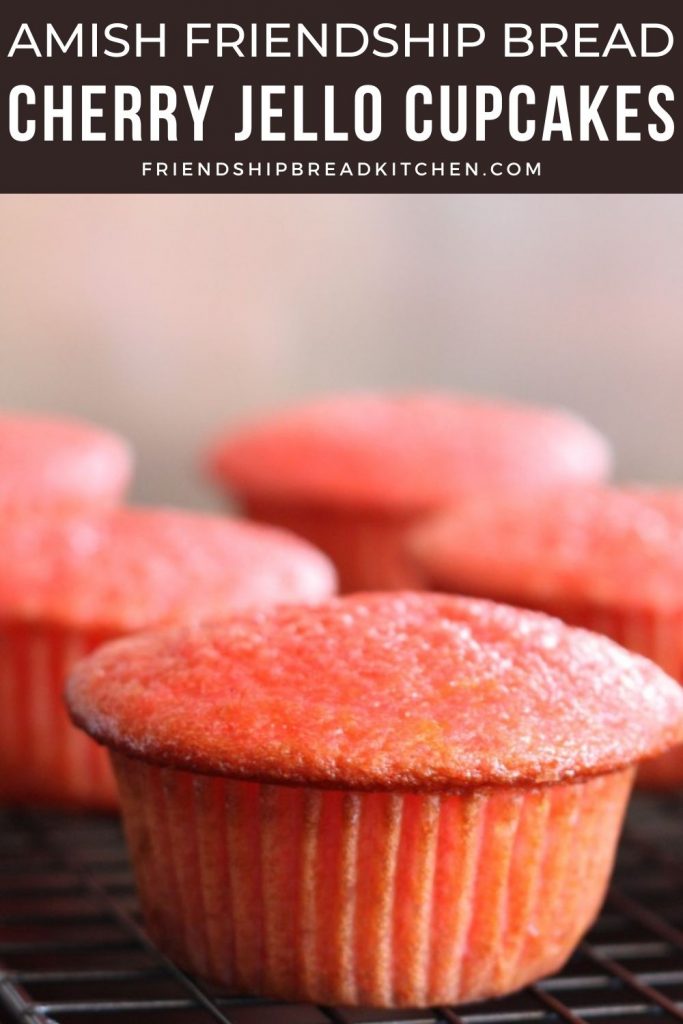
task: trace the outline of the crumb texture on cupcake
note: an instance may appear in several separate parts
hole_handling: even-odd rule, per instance
[[[683,738],[683,695],[677,685],[649,662],[596,635],[573,629],[543,615],[479,601],[432,594],[403,593],[360,595],[329,601],[315,608],[295,606],[243,615],[202,627],[167,630],[108,645],[77,669],[67,689],[75,723],[109,746],[154,763],[244,779],[360,789],[439,789],[491,784],[530,784],[556,782],[612,771],[656,753]]]
[[[473,498],[413,529],[405,544],[406,556],[431,586],[544,610],[575,626],[605,634],[628,649],[649,657],[678,682],[683,682],[683,490],[634,486],[618,488],[591,488],[544,496],[500,495],[495,502]],[[683,785],[683,746],[642,764],[638,783],[663,790]]]
[[[114,433],[87,423],[69,419],[52,418],[23,414],[0,413],[0,507],[17,504],[39,505],[50,504],[109,503],[121,498],[130,480],[132,469],[132,453],[126,442]]]
[[[168,621],[191,620],[282,600],[313,601],[328,597],[335,589],[335,573],[328,559],[304,541],[277,529],[226,518],[164,509],[129,508],[99,513],[86,512],[57,515],[48,512],[19,510],[1,517],[0,539],[5,553],[0,581],[0,615],[14,619],[47,621],[124,633]]]
[[[504,486],[533,488],[604,480],[611,468],[611,452],[603,436],[578,418],[562,411],[442,394],[389,395],[360,393],[328,397],[263,419],[218,439],[208,457],[209,472],[218,480],[247,495],[292,500],[306,500],[411,511],[438,506],[468,490]]]

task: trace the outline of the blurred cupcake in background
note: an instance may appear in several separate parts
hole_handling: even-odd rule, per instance
[[[127,443],[117,435],[94,425],[76,420],[0,412],[0,511],[13,505],[44,507],[67,506],[105,506],[117,503],[123,498],[132,474],[132,453]]]
[[[500,496],[496,502],[471,500],[415,529],[407,548],[428,585],[436,589],[491,598],[549,612],[570,623],[606,634],[621,644],[654,660],[670,675],[683,683],[683,491],[631,487],[582,489],[562,494]],[[683,747],[642,765],[638,781],[647,786],[662,788],[683,786]]]
[[[425,593],[373,593],[322,602],[314,607],[280,607],[199,626],[156,631],[107,645],[76,668],[67,688],[73,720],[112,751],[146,925],[152,938],[179,965],[232,991],[303,1002],[386,1007],[449,1005],[508,993],[561,967],[595,916],[604,897],[636,762],[683,739],[683,691],[656,666],[603,638],[535,613],[485,602]]]
[[[413,564],[405,557],[404,536],[424,515],[477,493],[510,488],[539,492],[546,489],[604,481],[611,469],[611,451],[603,437],[579,419],[565,412],[441,394],[391,395],[360,393],[326,398],[279,413],[223,434],[212,445],[204,461],[211,478],[252,518],[293,529],[329,554],[336,564],[343,591],[413,587],[421,582]]]
[[[21,509],[4,510],[0,516],[0,549],[3,553],[0,577],[0,802],[55,804],[83,807],[110,807],[116,804],[114,783],[105,753],[70,724],[63,701],[64,681],[74,662],[104,641],[162,623],[197,620],[246,608],[290,601],[315,601],[329,596],[335,589],[335,572],[327,559],[302,540],[275,529],[228,519],[161,509],[120,509],[103,512],[63,512]]]

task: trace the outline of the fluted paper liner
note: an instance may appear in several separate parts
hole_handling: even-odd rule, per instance
[[[406,536],[419,520],[420,515],[386,513],[359,509],[284,503],[249,497],[244,503],[246,512],[250,518],[290,530],[304,537],[330,557],[338,571],[341,593],[369,590],[420,589],[424,577],[406,553]]]
[[[65,681],[73,665],[106,638],[100,635],[35,623],[2,623],[0,627],[0,803],[31,803],[80,807],[112,808],[118,804],[115,782],[106,752],[70,722],[64,702]]]
[[[539,788],[511,787],[451,794],[350,792],[235,781],[153,766],[115,753],[113,757],[146,925],[152,937],[179,965],[236,993],[249,993],[289,1000],[369,1006],[414,1006],[467,1001],[509,992],[559,968],[596,915],[602,901],[633,776],[631,769],[582,781]]]

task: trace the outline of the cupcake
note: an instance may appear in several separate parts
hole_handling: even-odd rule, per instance
[[[334,572],[328,560],[303,541],[274,529],[227,519],[158,509],[126,509],[61,513],[22,509],[0,513],[0,548],[3,553],[0,577],[0,802],[24,802],[106,808],[116,805],[115,788],[107,755],[70,724],[63,701],[64,680],[74,662],[106,640],[159,624],[196,619],[281,601],[315,601],[334,592]]]
[[[683,683],[683,491],[632,488],[586,489],[563,495],[499,497],[496,502],[471,501],[417,529],[409,543],[419,569],[434,588],[506,601],[555,614],[572,624],[605,633],[621,644],[654,660],[669,674]],[[643,765],[638,780],[645,785],[668,788],[683,785],[683,747]]]
[[[53,506],[113,505],[121,499],[129,483],[132,469],[132,457],[128,445],[118,436],[95,426],[78,421],[16,414],[0,413],[0,511],[10,506]]]
[[[610,470],[610,452],[605,440],[586,424],[563,412],[435,394],[390,395],[356,394],[324,399],[268,418],[221,437],[208,452],[207,467],[214,480],[236,498],[250,517],[293,529],[327,552],[336,564],[343,591],[419,587],[420,581],[404,555],[404,535],[424,514],[489,488],[512,487],[534,490],[603,480]]]
[[[74,722],[111,749],[145,918],[151,936],[180,966],[235,993],[323,1003],[385,1007],[442,1004],[499,996],[559,968],[596,915],[608,880],[635,763],[683,738],[683,693],[657,667],[607,640],[536,613],[445,595],[393,592],[350,596],[307,607],[291,606],[238,616],[208,625],[161,630],[107,645],[76,668],[68,687],[68,702]]]

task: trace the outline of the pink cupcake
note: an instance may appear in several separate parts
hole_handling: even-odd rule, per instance
[[[159,631],[107,645],[76,669],[67,691],[74,722],[111,749],[146,923],[151,936],[180,966],[235,992],[318,1003],[394,1007],[450,1004],[508,993],[561,967],[601,905],[637,761],[683,738],[683,692],[657,668],[603,638],[531,612],[443,595],[394,593],[352,596],[307,607],[283,607],[197,627]]]
[[[78,421],[19,414],[0,413],[0,510],[12,505],[33,506],[98,506],[111,505],[120,501],[130,481],[132,466],[131,452],[125,441],[116,435],[93,425]]]
[[[316,601],[334,593],[335,574],[328,560],[301,540],[274,529],[226,519],[159,509],[122,509],[106,512],[56,513],[22,508],[0,514],[0,548],[3,554],[0,576],[0,801],[50,803],[84,807],[107,807],[115,805],[115,790],[108,762],[102,750],[70,725],[63,703],[63,683],[74,662],[104,641],[162,623],[192,621],[239,609],[289,601]]]
[[[683,683],[683,491],[631,488],[614,489],[584,489],[563,495],[499,497],[495,502],[471,500],[416,530],[408,545],[418,568],[432,587],[448,591],[483,596],[549,612],[570,623],[601,632],[657,662],[670,675]],[[642,766],[639,781],[646,785],[668,788],[683,785],[683,748],[678,748]]]
[[[563,412],[435,394],[404,395],[356,394],[328,398],[272,416],[221,437],[211,449],[206,461],[213,480],[238,501],[250,517],[293,529],[328,553],[336,564],[344,590],[398,588],[420,583],[404,552],[405,532],[427,513],[492,488],[519,488],[532,491],[602,481],[610,470],[611,457],[606,441],[585,423]]]

